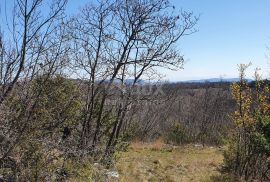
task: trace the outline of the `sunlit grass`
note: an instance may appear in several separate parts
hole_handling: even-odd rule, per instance
[[[117,165],[120,175],[119,181],[125,182],[126,181],[132,182],[139,181],[179,181],[183,182],[188,181],[196,181],[200,182],[207,181],[211,181],[212,176],[218,175],[217,167],[222,163],[223,158],[220,149],[211,147],[201,148],[197,148],[190,145],[181,147],[176,147],[165,145],[160,139],[150,144],[137,141],[133,142],[128,152],[121,153],[121,157],[118,162]]]

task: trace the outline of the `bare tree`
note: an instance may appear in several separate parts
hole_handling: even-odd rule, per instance
[[[50,36],[55,31],[57,31],[57,27],[55,26],[55,22],[61,19],[64,8],[66,4],[66,0],[61,0],[53,1],[50,7],[50,11],[45,15],[41,12],[44,2],[43,0],[18,0],[14,2],[14,8],[11,15],[6,13],[6,17],[12,16],[12,19],[7,18],[7,27],[3,24],[0,28],[6,30],[5,34],[3,32],[0,35],[1,62],[0,63],[0,82],[1,86],[0,99],[0,105],[1,105],[19,80],[27,77],[30,79],[38,70],[47,64],[47,62],[41,62],[40,57],[45,54],[52,44],[53,40]],[[4,37],[4,34],[9,36]]]
[[[162,67],[173,69],[180,68],[184,60],[176,44],[181,37],[194,33],[196,31],[194,28],[198,19],[192,13],[186,12],[175,13],[174,8],[168,1],[154,0],[156,1],[129,1],[118,0],[114,1],[108,1],[96,2],[84,8],[78,16],[74,17],[70,24],[75,45],[74,57],[76,58],[78,64],[80,76],[82,75],[82,69],[88,80],[88,93],[85,110],[86,111],[85,118],[82,124],[82,140],[85,144],[85,136],[92,136],[91,150],[95,151],[96,147],[100,142],[101,129],[104,117],[113,109],[110,107],[106,107],[106,102],[110,99],[111,89],[116,85],[123,88],[114,110],[116,114],[107,144],[106,151],[109,152],[112,146],[116,145],[118,137],[124,121],[125,116],[131,103],[131,92],[127,90],[127,81],[132,79],[131,88],[148,74],[155,74],[155,68]]]
[[[15,0],[12,14],[6,14],[6,23],[0,25],[3,31],[0,35],[0,108],[1,122],[0,136],[5,138],[1,141],[0,160],[1,163],[21,144],[26,142],[32,135],[37,132],[38,125],[38,121],[34,114],[40,95],[43,90],[36,90],[37,92],[33,94],[33,81],[40,76],[44,75],[45,79],[40,84],[45,84],[47,80],[57,73],[61,73],[65,64],[68,60],[66,53],[68,49],[66,45],[67,38],[64,33],[64,26],[62,23],[64,16],[64,8],[66,4],[66,0],[51,1],[49,7],[46,7],[46,1],[40,0]],[[41,9],[48,8],[47,14]],[[12,17],[11,20],[7,17]]]

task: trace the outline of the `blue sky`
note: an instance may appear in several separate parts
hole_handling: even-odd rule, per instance
[[[187,61],[183,70],[176,71],[160,70],[162,73],[167,75],[167,79],[171,81],[222,77],[229,78],[238,77],[237,64],[252,62],[253,66],[248,70],[247,77],[252,78],[254,67],[260,67],[265,77],[269,75],[268,71],[270,67],[270,59],[267,55],[270,57],[270,51],[267,51],[267,46],[270,46],[270,0],[188,0],[171,0],[171,3],[175,5],[177,9],[193,11],[195,15],[201,15],[197,27],[200,31],[190,36],[185,37],[178,43]],[[67,12],[74,13],[78,11],[78,8],[92,0],[69,0]],[[0,5],[3,2],[13,2],[8,0],[0,0]]]
[[[182,71],[172,72],[167,72],[168,78],[171,80],[177,80],[194,79],[214,77],[238,77],[237,64],[242,63],[247,63],[251,61],[253,65],[248,71],[247,76],[252,78],[255,67],[261,67],[265,76],[268,76],[269,63],[270,59],[267,58],[267,46],[270,46],[270,23],[269,19],[270,15],[270,0],[264,0],[256,1],[254,0],[198,0],[174,0],[173,2],[177,7],[193,11],[196,14],[202,14],[198,24],[199,32],[191,36],[185,38],[180,44],[183,53],[188,60]]]
[[[162,73],[167,75],[167,79],[171,81],[220,77],[230,78],[233,77],[238,77],[237,64],[253,62],[252,66],[247,72],[247,77],[252,78],[255,67],[260,67],[265,77],[269,75],[268,70],[270,67],[270,60],[267,56],[270,52],[267,51],[267,46],[270,46],[270,0],[261,0],[257,1],[253,0],[171,0],[171,3],[175,5],[177,9],[193,11],[195,15],[200,15],[200,20],[197,26],[198,32],[190,36],[185,37],[179,42],[182,52],[187,60],[183,70],[176,71],[160,70]],[[70,0],[68,8],[72,11],[74,7],[82,6],[88,0]]]

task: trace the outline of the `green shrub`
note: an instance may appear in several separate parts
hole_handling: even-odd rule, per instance
[[[233,136],[230,141],[228,150],[224,154],[224,171],[232,174],[248,181],[256,180],[263,181],[269,181],[270,179],[270,139],[269,135],[270,129],[270,103],[269,94],[270,92],[268,86],[258,79],[256,82],[256,88],[250,88],[245,79],[244,78],[244,73],[247,66],[245,65],[241,65],[240,70],[240,82],[232,84],[232,90],[233,96],[237,104],[237,110],[232,115],[232,120],[234,121],[235,127]]]
[[[174,144],[179,145],[184,144],[190,142],[189,136],[188,135],[184,129],[180,124],[181,123],[175,123],[171,128],[168,134],[167,139],[168,142],[172,142]]]

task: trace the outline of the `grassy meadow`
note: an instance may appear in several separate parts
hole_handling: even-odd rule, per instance
[[[218,169],[223,159],[221,148],[211,147],[205,147],[190,145],[179,147],[165,145],[162,141],[158,140],[152,144],[148,144],[140,142],[133,142],[128,151],[121,153],[118,161],[116,167],[119,172],[119,178],[112,181],[128,182],[151,181],[185,182],[192,181],[205,182],[213,180],[213,176],[217,176],[219,174]]]

